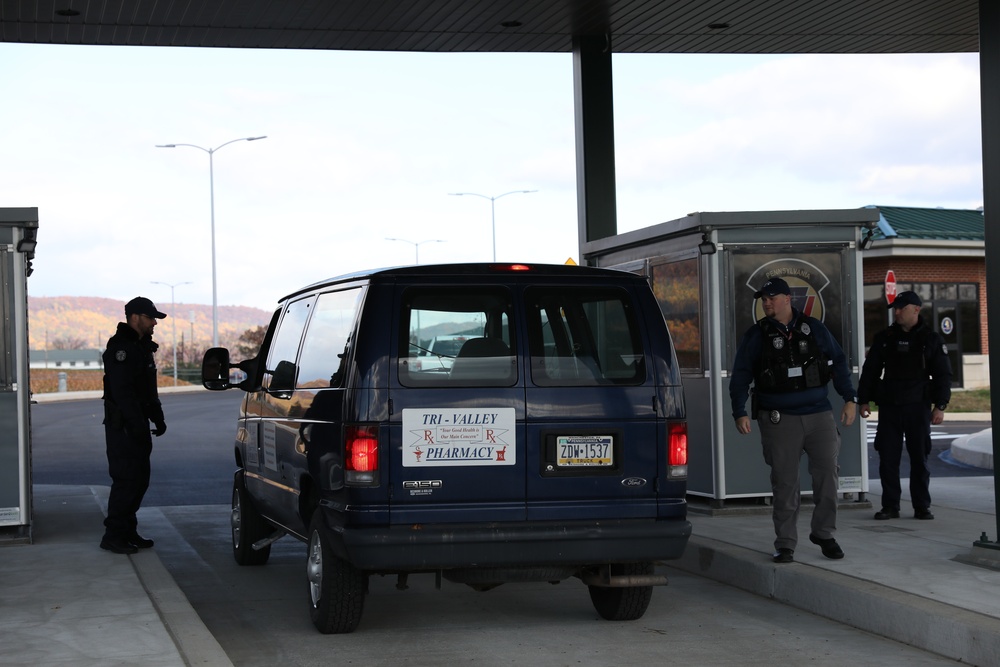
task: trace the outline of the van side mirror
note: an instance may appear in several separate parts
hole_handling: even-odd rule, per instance
[[[202,384],[206,389],[219,391],[231,388],[230,379],[230,358],[228,349],[220,347],[207,349],[204,355],[202,366]]]
[[[248,392],[255,390],[257,358],[246,360],[233,364],[230,359],[230,354],[227,348],[218,347],[207,350],[203,358],[202,371],[202,383],[205,388],[218,391],[233,388],[238,388]]]

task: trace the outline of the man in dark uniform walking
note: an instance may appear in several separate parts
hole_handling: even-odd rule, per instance
[[[874,401],[878,404],[879,415],[874,448],[879,454],[879,471],[882,487],[882,509],[873,516],[878,520],[886,520],[899,517],[901,493],[900,466],[904,440],[910,463],[910,494],[916,519],[933,520],[929,487],[930,472],[927,466],[927,458],[931,451],[931,424],[941,424],[951,395],[952,370],[946,347],[940,335],[925,324],[920,314],[922,301],[914,291],[904,291],[888,306],[894,312],[894,322],[886,329],[876,334],[862,369],[858,393],[861,416],[867,418],[871,413],[869,402]]]
[[[810,541],[819,546],[824,556],[831,559],[844,558],[844,552],[835,538],[838,497],[840,435],[828,395],[828,383],[832,380],[836,391],[845,401],[840,417],[841,424],[851,426],[856,416],[856,399],[846,355],[831,333],[819,320],[802,314],[792,306],[790,288],[784,279],[772,277],[753,296],[761,300],[765,316],[746,331],[737,350],[730,381],[732,412],[738,433],[751,434],[751,419],[757,419],[765,461],[771,468],[770,478],[773,496],[772,518],[775,534],[773,560],[777,563],[793,562],[797,539],[797,521],[801,504],[799,466],[803,452],[808,458],[808,467],[812,480],[814,507],[811,519]],[[751,414],[745,408],[752,383],[754,395]]]
[[[104,533],[100,548],[121,554],[137,553],[138,548],[151,548],[155,544],[137,533],[137,513],[149,484],[152,435],[160,436],[167,430],[158,394],[154,353],[158,346],[151,338],[158,319],[166,318],[147,297],[136,297],[125,305],[126,321],[118,324],[116,333],[109,339],[103,358],[105,373],[104,377],[105,427],[109,471],[112,481]],[[150,422],[156,427],[151,431]]]

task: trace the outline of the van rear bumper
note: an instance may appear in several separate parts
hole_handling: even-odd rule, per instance
[[[412,571],[480,567],[562,565],[586,565],[620,562],[639,562],[677,559],[682,556],[692,530],[691,524],[684,519],[557,522],[426,525],[413,525],[386,527],[333,527],[326,513],[331,543],[337,555],[364,571]]]

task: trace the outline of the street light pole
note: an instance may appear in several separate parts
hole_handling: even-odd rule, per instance
[[[415,265],[419,265],[419,246],[425,243],[436,242],[444,242],[443,240],[437,239],[431,239],[418,242],[414,242],[406,239],[385,237],[385,240],[393,241],[397,241],[407,243],[414,245],[415,251]]]
[[[241,141],[253,141],[267,139],[266,135],[262,136],[238,138],[224,143],[214,148],[206,148],[197,145],[184,143],[175,143],[155,146],[159,148],[191,147],[204,151],[209,155],[210,169],[210,197],[211,231],[212,284],[212,306],[213,328],[213,347],[218,347],[218,312],[217,289],[216,254],[215,231],[214,200],[214,153],[229,144]]]
[[[154,284],[164,285],[170,287],[171,293],[171,308],[170,315],[172,327],[173,349],[173,372],[174,386],[177,386],[178,377],[177,368],[177,350],[176,327],[176,316],[174,300],[174,287],[182,285],[193,284],[189,281],[173,284],[156,281],[149,281]]]
[[[495,216],[495,200],[511,194],[525,193],[524,194],[537,192],[537,190],[518,190],[508,192],[494,196],[490,196],[477,193],[467,192],[447,193],[453,196],[475,196],[490,200],[491,204],[492,241],[493,251],[493,261],[496,262],[496,239]]]

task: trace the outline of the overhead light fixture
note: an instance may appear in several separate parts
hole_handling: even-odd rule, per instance
[[[76,17],[80,15],[80,11],[70,8],[62,9],[54,11],[56,15],[64,17]]]
[[[500,24],[503,28],[515,28],[522,27],[523,23],[520,21],[514,20],[509,21],[505,21]]]
[[[29,254],[34,253],[37,245],[37,240],[33,238],[24,238],[18,242],[17,247],[17,252],[27,253]]]
[[[874,231],[873,229],[869,229],[866,236],[860,243],[859,248],[861,251],[865,251],[871,247],[873,243],[873,235]]]
[[[708,233],[703,234],[702,242],[698,244],[698,250],[701,255],[708,255],[715,254],[717,250],[716,246],[708,237]]]
[[[708,24],[708,29],[713,30],[721,30],[729,28],[731,24],[724,22],[717,22]]]

